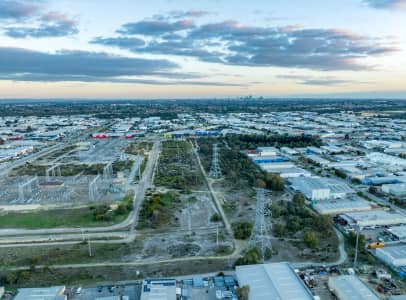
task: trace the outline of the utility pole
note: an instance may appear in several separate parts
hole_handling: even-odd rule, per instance
[[[88,245],[89,257],[92,257],[92,251],[90,239],[88,234]]]
[[[216,225],[216,244],[218,248],[219,245],[219,231],[218,222]]]
[[[355,270],[357,266],[358,247],[359,243],[359,233],[360,229],[359,226],[354,227],[356,228],[356,242],[355,251],[353,267],[354,269]]]

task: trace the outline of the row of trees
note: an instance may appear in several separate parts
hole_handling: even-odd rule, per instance
[[[290,147],[302,147],[313,146],[318,147],[322,146],[322,142],[319,136],[302,134],[304,135],[273,134],[267,135],[227,135],[226,138],[227,142],[231,145],[237,146],[241,150],[249,149],[252,150],[256,149],[257,147],[270,146],[281,147],[285,146]]]

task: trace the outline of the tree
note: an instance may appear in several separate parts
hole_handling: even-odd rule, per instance
[[[317,247],[318,241],[316,234],[314,231],[306,231],[303,235],[303,242],[310,248],[314,249]]]
[[[270,173],[271,174],[267,174],[266,181],[266,187],[274,191],[283,191],[284,189],[284,179],[279,175],[278,174]]]
[[[342,178],[342,179],[346,179],[347,177],[347,175],[344,171],[337,169],[336,168],[334,172],[336,176]]]
[[[6,277],[6,281],[8,284],[12,284],[16,283],[16,282],[18,278],[16,274],[14,273],[8,273]]]
[[[303,194],[301,193],[296,193],[293,197],[292,202],[296,205],[300,207],[304,207],[305,203],[305,198]]]
[[[260,179],[257,179],[256,182],[256,187],[264,189],[265,187],[266,189],[266,184],[264,180]]]
[[[272,217],[275,218],[279,218],[280,216],[280,209],[278,205],[274,203],[272,203],[270,208],[272,213]]]
[[[238,287],[236,290],[236,292],[238,300],[248,300],[250,288],[248,285],[244,285],[246,286]]]
[[[300,219],[298,217],[294,216],[288,218],[286,224],[286,229],[290,232],[295,233],[301,229]]]
[[[215,213],[211,216],[210,221],[213,222],[220,222],[222,220],[220,215],[217,213]]]
[[[260,263],[260,259],[258,250],[255,248],[253,248],[246,252],[244,256],[239,258],[236,262],[235,265],[245,265],[258,264]]]
[[[273,230],[274,234],[278,237],[283,237],[285,233],[286,229],[284,225],[279,223],[273,225]]]
[[[331,234],[332,230],[333,223],[333,219],[331,216],[327,215],[323,215],[315,217],[314,224],[313,222],[315,230],[317,230],[323,233],[330,234]]]
[[[359,234],[358,249],[358,250],[363,252],[367,250],[365,250],[366,243],[365,239],[365,235],[361,234]],[[356,244],[356,239],[357,233],[353,231],[351,231],[348,237],[348,239],[350,243],[354,248]]]
[[[237,223],[233,223],[232,225],[234,232],[234,236],[235,238],[240,240],[244,240],[248,239],[251,235],[252,230],[253,226],[252,223],[248,222],[235,222]]]

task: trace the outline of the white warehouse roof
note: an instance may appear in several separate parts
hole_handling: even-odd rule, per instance
[[[357,212],[347,213],[342,215],[345,220],[351,225],[358,225],[361,227],[380,226],[402,224],[406,224],[406,218],[403,214],[397,213],[390,213],[386,211],[380,210],[376,210],[374,211]]]
[[[313,300],[313,296],[297,275],[289,263],[284,262],[280,263],[275,263],[258,265],[238,266],[236,268],[236,274],[240,286],[248,285],[250,287],[249,298],[251,300],[308,300],[306,299]]]
[[[335,295],[337,296],[339,300],[379,300],[380,298],[369,289],[357,276],[353,275],[343,275],[341,276],[331,276],[328,282],[329,288],[334,291]]]
[[[314,209],[321,214],[336,214],[348,212],[363,211],[371,210],[372,208],[371,203],[367,201],[362,199],[357,198],[355,199],[344,199],[334,200],[320,201],[313,205]]]

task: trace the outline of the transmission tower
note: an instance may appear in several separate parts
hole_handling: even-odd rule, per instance
[[[98,182],[99,184],[100,175],[97,175],[89,184],[89,199],[92,203],[93,202],[95,201],[97,196],[98,196],[99,191]]]
[[[103,179],[109,179],[113,177],[113,171],[112,162],[108,163],[108,164],[104,166],[103,171]]]
[[[50,177],[54,177],[58,176],[61,177],[61,172],[60,165],[54,165],[45,170],[45,173],[46,181],[50,181]]]
[[[267,221],[267,217],[271,217],[271,211],[267,209],[267,206],[271,201],[265,197],[265,189],[256,189],[256,200],[255,221],[251,236],[248,244],[250,249],[255,248],[258,250],[262,263],[264,263],[265,259],[265,253],[267,249],[272,250],[270,231],[272,226],[270,222]]]
[[[39,181],[37,176],[34,177],[23,183],[18,185],[18,199],[23,202],[27,200],[31,199],[31,198],[33,194],[33,189],[38,189],[39,185]]]
[[[219,164],[219,159],[218,146],[217,144],[213,144],[212,165],[211,163],[211,166],[209,176],[212,178],[217,179],[221,178],[221,170]]]

